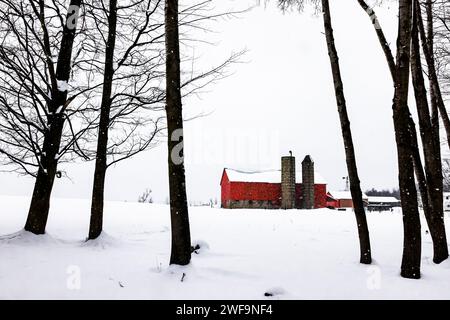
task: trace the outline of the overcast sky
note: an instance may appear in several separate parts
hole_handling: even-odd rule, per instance
[[[305,155],[310,154],[315,161],[316,169],[327,179],[330,189],[341,189],[345,186],[342,177],[346,175],[345,157],[321,17],[308,10],[302,14],[295,12],[283,14],[273,5],[257,7],[236,19],[222,20],[214,24],[214,33],[200,35],[215,44],[211,46],[195,48],[197,59],[196,68],[205,68],[219,62],[232,52],[248,49],[243,62],[231,67],[232,75],[216,84],[200,97],[184,101],[187,116],[204,112],[210,115],[185,123],[186,170],[188,197],[192,202],[220,197],[220,177],[224,167],[249,170],[279,168],[281,156],[292,150],[297,159],[298,166]],[[394,188],[397,184],[397,163],[391,110],[393,87],[385,60],[367,16],[354,0],[340,0],[331,2],[336,42],[339,54],[362,188]],[[108,171],[106,190],[106,199],[134,201],[147,188],[152,188],[155,201],[164,202],[168,193],[167,164],[167,146],[163,144],[158,147],[120,164]],[[89,198],[91,194],[93,162],[61,166],[72,179],[56,179],[54,197]],[[28,195],[32,192],[33,180],[13,174],[1,174],[0,194]],[[397,25],[397,4],[393,2],[377,9],[380,20],[394,51]],[[254,4],[256,0],[216,1],[222,5],[239,8]]]

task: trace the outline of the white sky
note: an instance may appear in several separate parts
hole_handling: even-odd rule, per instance
[[[344,185],[342,177],[346,175],[345,157],[321,17],[308,10],[302,14],[295,12],[283,14],[273,5],[258,7],[236,19],[221,21],[214,25],[215,33],[202,35],[205,39],[213,41],[216,45],[196,49],[195,54],[199,56],[198,67],[205,68],[221,60],[232,52],[247,48],[245,63],[232,66],[233,74],[212,87],[198,99],[192,98],[184,102],[187,116],[204,112],[213,112],[208,116],[191,121],[185,124],[187,185],[189,200],[196,201],[220,197],[220,177],[224,167],[253,170],[279,167],[280,157],[292,150],[297,159],[297,166],[306,154],[312,155],[318,171],[328,180],[330,189],[342,189]],[[360,177],[363,188],[391,188],[397,185],[397,163],[391,110],[393,87],[385,60],[368,17],[354,0],[339,0],[331,2],[336,42],[339,53],[349,114],[351,121]],[[106,199],[135,201],[146,187],[152,188],[154,200],[164,202],[168,193],[166,144],[157,147],[111,169],[107,174]],[[93,162],[61,166],[73,180],[59,179],[55,182],[54,197],[89,198],[91,194]],[[0,194],[31,195],[34,180],[12,174],[1,174]],[[389,2],[377,10],[381,23],[394,51],[397,25],[397,2]],[[216,0],[222,5],[245,7],[245,3],[252,4],[256,0]]]

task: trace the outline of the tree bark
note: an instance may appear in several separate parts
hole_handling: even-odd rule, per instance
[[[434,190],[436,190],[434,197],[436,211],[438,216],[434,217],[441,230],[441,234],[437,236],[440,243],[439,254],[433,258],[434,263],[439,263],[447,259],[449,255],[444,219],[443,196],[444,189],[443,184],[442,153],[441,152],[440,137],[439,110],[442,110],[441,114],[444,124],[444,128],[447,133],[447,141],[450,148],[450,121],[444,103],[438,80],[436,69],[434,51],[434,34],[433,11],[433,1],[427,0],[426,6],[427,10],[428,28],[427,46],[430,53],[430,62],[429,71],[432,75],[429,79],[430,87],[431,109],[431,125],[434,139],[435,151],[434,160],[436,163],[436,171],[433,171],[435,178],[435,182]],[[419,6],[418,13],[418,24],[422,20],[421,10]]]
[[[32,197],[27,219],[24,229],[36,234],[44,234],[48,217],[50,205],[50,199],[54,181],[57,170],[58,159],[58,155],[64,124],[64,116],[61,111],[65,106],[67,102],[67,90],[62,91],[58,86],[53,85],[52,92],[52,101],[48,104],[49,114],[47,118],[48,124],[44,137],[40,166],[36,178]],[[61,45],[57,63],[56,74],[56,85],[59,81],[68,82],[71,68],[71,59],[73,43],[75,35],[76,26],[69,25],[69,20],[74,21],[72,16],[79,13],[69,9],[63,31]],[[71,0],[69,8],[80,7],[82,0]]]
[[[330,9],[328,0],[322,0],[322,7],[323,11],[325,32],[328,50],[334,83],[335,92],[343,139],[345,148],[346,160],[350,183],[350,189],[353,201],[358,230],[360,246],[360,262],[364,264],[370,264],[372,260],[371,257],[371,252],[369,232],[366,217],[358,173],[350,123],[347,110],[343,84],[340,69],[339,60],[335,43],[332,26]]]
[[[371,20],[378,38],[380,44],[382,48],[385,55],[386,60],[388,64],[392,79],[395,83],[396,71],[396,65],[395,60],[389,45],[385,36],[383,30],[380,25],[379,21],[375,12],[364,0],[357,0],[362,8],[368,15]]]
[[[436,152],[436,158],[439,162],[441,164],[442,160],[441,156],[440,137],[439,112],[438,104],[439,100],[435,91],[434,86],[433,80],[429,79],[430,88],[431,108],[431,124],[434,137],[435,146]],[[436,70],[434,52],[434,33],[433,10],[433,4],[432,0],[427,0],[426,4],[427,20],[427,47],[431,51],[431,55],[430,59],[431,67],[436,75]],[[423,22],[420,6],[421,5],[417,5],[417,23]],[[440,174],[442,179],[442,164],[440,166]],[[446,112],[445,114],[448,119],[448,115]],[[443,198],[443,195],[440,196]],[[443,204],[443,201],[440,202]]]
[[[110,121],[111,99],[114,71],[114,56],[116,36],[117,18],[117,0],[109,0],[108,30],[108,35],[106,47],[103,87],[100,116],[96,157],[92,197],[89,235],[88,239],[92,240],[100,236],[103,226],[104,194],[107,165],[107,157],[108,133]]]
[[[170,264],[185,265],[189,264],[191,257],[191,242],[186,190],[183,142],[183,125],[181,92],[180,69],[180,55],[178,21],[178,0],[166,0],[165,5],[165,29],[166,57],[166,109],[168,133],[168,161],[171,221],[172,241]]]
[[[418,28],[418,15],[421,15],[418,1],[414,1],[414,12],[412,34],[411,66],[414,89],[419,120],[420,131],[422,140],[424,154],[426,179],[428,187],[429,206],[431,210],[431,214],[426,214],[427,222],[430,228],[430,232],[433,239],[434,253],[433,262],[440,263],[448,258],[448,251],[445,228],[443,217],[443,196],[442,167],[440,155],[440,145],[436,141],[436,132],[433,126],[428,103],[425,82],[423,75],[422,63],[420,55],[420,46]],[[439,142],[439,133],[437,136]]]
[[[417,193],[414,176],[413,153],[413,142],[411,138],[411,133],[409,121],[411,116],[408,106],[408,91],[410,72],[411,33],[412,11],[412,0],[399,0],[399,24],[397,44],[396,71],[396,77],[395,92],[393,102],[393,116],[398,156],[399,183],[403,214],[404,236],[404,243],[401,270],[401,276],[406,278],[419,279],[420,275],[421,253],[421,228],[418,208]]]
[[[428,186],[426,176],[423,167],[421,157],[419,150],[419,145],[417,137],[417,133],[414,121],[410,118],[410,124],[411,136],[413,148],[412,150],[413,154],[413,158],[414,170],[416,176],[420,194],[422,202],[422,206],[424,211],[424,214],[427,218],[427,223],[430,229],[430,233],[434,233],[433,225],[428,222],[431,221],[432,209],[429,201],[429,197]]]

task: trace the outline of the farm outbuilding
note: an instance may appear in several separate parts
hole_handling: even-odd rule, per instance
[[[352,198],[351,193],[350,191],[329,191],[327,194],[327,207],[336,209],[343,208],[352,208],[354,207]],[[366,207],[369,203],[368,197],[363,192],[363,202]]]
[[[369,203],[368,208],[369,211],[381,211],[392,210],[392,209],[397,207],[401,207],[401,201],[394,197],[378,196],[369,196],[368,199]]]
[[[282,166],[281,170],[273,170],[254,172],[249,172],[225,168],[223,171],[221,181],[221,199],[222,207],[231,209],[238,208],[284,209],[304,208],[305,209],[322,208],[326,207],[327,187],[327,183],[319,173],[314,170],[314,163],[310,156],[306,156],[302,163],[302,170],[298,173],[295,168],[295,156],[282,157]]]

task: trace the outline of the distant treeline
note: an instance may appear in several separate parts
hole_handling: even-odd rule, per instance
[[[388,189],[378,190],[374,188],[370,189],[365,192],[367,196],[374,196],[391,197],[395,197],[396,199],[400,199],[400,193],[399,189],[394,189],[390,190]]]

